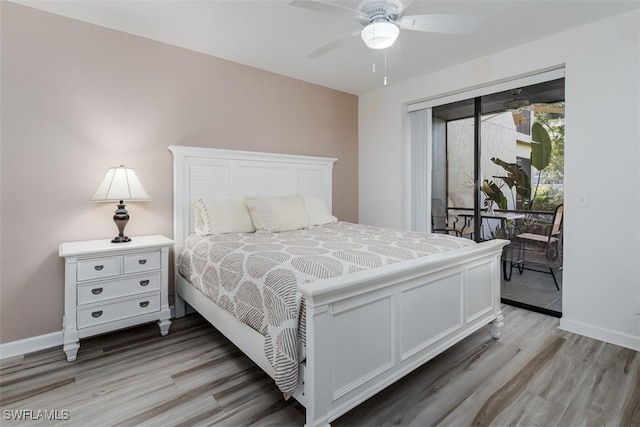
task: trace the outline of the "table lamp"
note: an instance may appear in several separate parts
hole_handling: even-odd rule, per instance
[[[120,243],[132,241],[130,238],[124,235],[124,229],[130,217],[125,207],[124,201],[147,201],[152,200],[144,189],[137,176],[134,169],[121,166],[110,168],[91,200],[98,202],[118,202],[116,211],[113,217],[120,234],[111,240],[112,243]]]

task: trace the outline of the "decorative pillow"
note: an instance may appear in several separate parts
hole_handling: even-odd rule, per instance
[[[309,196],[304,196],[304,205],[309,218],[309,225],[322,225],[330,223],[336,223],[338,219],[329,212],[325,199],[321,197]]]
[[[194,216],[194,231],[199,235],[206,235],[237,232],[250,233],[256,231],[254,227],[247,207],[243,199],[198,199],[193,204],[192,208]]]
[[[301,229],[309,227],[309,221],[302,197],[299,195],[290,195],[292,196],[267,198],[257,197],[245,197],[245,201],[248,208],[254,225],[257,231],[277,232]]]

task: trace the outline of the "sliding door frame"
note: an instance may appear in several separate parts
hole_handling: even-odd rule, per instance
[[[409,230],[424,231],[417,228],[417,218],[424,218],[428,223],[427,231],[431,229],[430,221],[431,209],[430,203],[432,174],[431,156],[432,146],[432,129],[427,130],[424,142],[417,141],[420,136],[412,135],[410,112],[427,109],[430,118],[434,107],[468,99],[474,99],[475,110],[474,115],[474,234],[476,242],[480,238],[481,224],[480,210],[481,178],[480,164],[481,156],[480,146],[481,138],[480,130],[481,126],[481,97],[495,93],[545,82],[565,77],[565,69],[563,64],[557,66],[481,85],[439,95],[420,101],[406,105],[406,121],[404,142],[405,164],[403,198],[404,228]],[[423,193],[426,198],[425,203],[418,203],[413,194],[420,188],[415,181],[415,176],[426,176],[427,181],[426,185],[427,191]],[[424,143],[427,153],[422,164],[413,158],[413,145]],[[424,167],[423,171],[417,171],[418,167]]]

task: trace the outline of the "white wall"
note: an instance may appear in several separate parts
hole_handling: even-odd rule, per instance
[[[362,223],[403,228],[408,224],[408,214],[403,207],[408,193],[406,161],[406,104],[447,93],[489,84],[501,80],[564,64],[566,69],[565,223],[563,313],[561,328],[640,350],[640,307],[640,173],[640,10],[635,10],[451,68],[363,95],[359,100],[359,219]],[[589,207],[577,207],[577,198],[586,193],[589,199]]]

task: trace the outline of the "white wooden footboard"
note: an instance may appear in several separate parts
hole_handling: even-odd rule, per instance
[[[385,267],[386,272],[380,275],[380,268],[359,273],[355,281],[353,275],[298,288],[305,297],[307,307],[307,359],[300,369],[304,384],[297,398],[306,406],[307,426],[325,425],[488,323],[492,322],[491,335],[499,338],[503,318],[500,311],[500,280],[499,265],[502,248],[508,241],[494,240],[469,248],[465,248]]]

